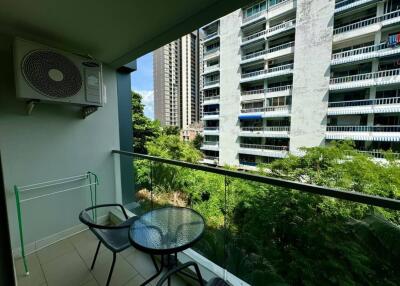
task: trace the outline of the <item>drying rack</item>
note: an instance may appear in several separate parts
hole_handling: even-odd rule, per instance
[[[99,185],[99,181],[98,176],[94,173],[89,171],[83,174],[70,177],[52,180],[44,182],[21,186],[14,185],[14,192],[15,196],[19,230],[19,234],[21,249],[21,254],[23,261],[25,271],[26,275],[29,275],[28,265],[27,264],[25,250],[23,229],[22,218],[21,205],[28,202],[42,198],[56,195],[84,188],[88,188],[90,192],[91,204],[94,207],[97,203],[97,186]],[[27,192],[37,191],[41,189],[48,188],[56,186],[61,186],[69,183],[83,181],[88,183],[48,193],[21,199],[21,195]],[[93,220],[97,222],[97,214],[96,210],[92,211]]]

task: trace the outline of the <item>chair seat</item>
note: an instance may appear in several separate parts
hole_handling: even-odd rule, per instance
[[[126,228],[112,229],[96,229],[92,228],[93,233],[98,237],[107,248],[114,252],[120,252],[126,249],[131,246],[128,235],[129,233],[129,227],[137,218],[136,216],[128,219],[119,225],[121,226],[126,225]]]
[[[229,284],[222,279],[218,277],[211,279],[207,284],[207,286],[230,286]]]

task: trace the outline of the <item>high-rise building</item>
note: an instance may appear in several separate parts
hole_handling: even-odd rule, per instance
[[[202,28],[202,48],[201,65],[203,85],[201,90],[205,141],[202,149],[209,163],[227,164],[247,168],[259,162],[266,162],[287,156],[288,151],[299,155],[301,147],[321,146],[333,140],[351,139],[359,150],[380,157],[380,150],[400,151],[400,0],[345,0],[339,1],[315,0],[270,0],[260,1],[229,14],[207,25]]]
[[[154,98],[155,118],[159,120],[162,125],[176,126],[184,128],[194,123],[199,121],[200,104],[199,87],[199,39],[198,30],[176,40],[154,51],[153,71],[154,79]]]

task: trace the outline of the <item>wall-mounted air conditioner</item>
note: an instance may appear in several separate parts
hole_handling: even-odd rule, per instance
[[[16,94],[18,98],[31,102],[44,102],[76,104],[85,107],[91,107],[95,108],[101,106],[103,102],[102,97],[103,92],[102,71],[102,65],[97,61],[77,55],[62,51],[29,41],[18,38],[16,38],[14,45],[14,56],[15,74]]]

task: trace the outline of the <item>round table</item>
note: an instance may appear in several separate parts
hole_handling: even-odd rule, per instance
[[[161,255],[161,265],[159,269],[153,258],[157,272],[141,285],[145,285],[159,275],[162,271],[164,266],[168,266],[169,270],[173,267],[170,262],[171,255],[174,255],[175,260],[173,265],[176,265],[176,261],[177,253],[194,245],[202,236],[205,226],[204,218],[197,212],[189,208],[169,206],[152,210],[144,214],[132,223],[129,230],[129,238],[132,245],[136,248],[152,255]],[[168,257],[168,263],[164,263],[164,256]]]

